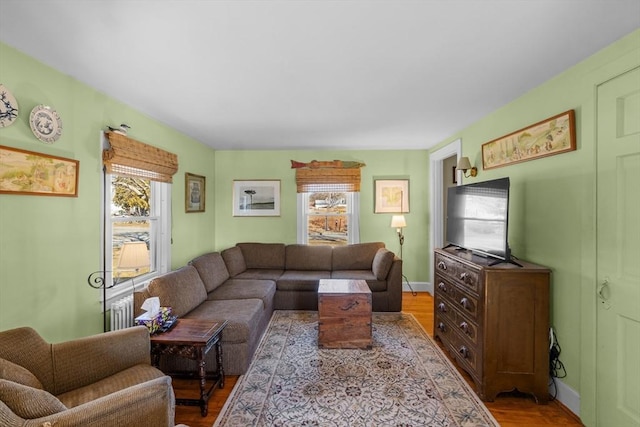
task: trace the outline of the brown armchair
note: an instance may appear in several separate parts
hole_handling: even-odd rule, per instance
[[[0,426],[140,426],[144,425],[163,426],[174,426],[175,400],[170,378],[151,365],[149,333],[145,327],[140,326],[55,344],[46,343],[35,330],[27,327],[0,332]]]

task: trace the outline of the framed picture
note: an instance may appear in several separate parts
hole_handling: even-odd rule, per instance
[[[557,115],[482,145],[482,153],[483,169],[491,169],[566,152],[576,150],[575,115],[574,109]]]
[[[10,147],[0,146],[0,194],[32,195],[78,197],[79,161]]]
[[[187,213],[198,212],[204,212],[205,210],[206,177],[189,173],[185,173],[185,210]]]
[[[375,180],[375,202],[374,213],[409,213],[409,180]]]
[[[280,180],[234,180],[233,185],[233,216],[280,216]]]

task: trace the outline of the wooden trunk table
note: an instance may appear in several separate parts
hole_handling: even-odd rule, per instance
[[[348,348],[361,348],[370,349],[372,345],[372,298],[370,290],[365,280],[324,279],[319,281],[318,296],[318,347],[325,348],[343,349]]]
[[[224,377],[221,340],[223,328],[227,325],[227,321],[219,322],[197,319],[178,319],[176,325],[171,330],[151,336],[151,352],[154,366],[159,367],[159,360],[161,355],[171,355],[196,360],[198,365],[197,372],[171,372],[167,374],[173,377],[186,377],[191,378],[197,375],[200,381],[200,399],[190,399],[176,398],[176,404],[200,406],[202,416],[206,416],[208,412],[208,401],[215,386],[224,387]],[[217,370],[212,373],[207,373],[205,363],[205,356],[214,345],[216,350]],[[207,379],[212,380],[213,384],[207,389]]]

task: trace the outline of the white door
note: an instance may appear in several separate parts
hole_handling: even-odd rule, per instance
[[[640,427],[640,67],[600,85],[597,92],[597,274],[598,280],[597,339],[597,422],[599,427]]]

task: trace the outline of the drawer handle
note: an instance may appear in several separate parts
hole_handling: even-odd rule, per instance
[[[438,310],[442,312],[447,312],[447,311],[446,307],[444,303],[440,303],[438,306]]]
[[[469,308],[469,302],[467,298],[465,297],[460,300],[460,302],[461,306],[466,309],[468,310]]]
[[[446,264],[442,261],[441,261],[439,262],[438,263],[438,268],[439,268],[443,270],[447,270],[447,268]]]
[[[447,291],[446,285],[442,282],[441,282],[438,284],[438,288],[442,291],[446,293]]]
[[[461,354],[463,358],[467,359],[469,356],[469,351],[466,346],[462,346],[461,348],[460,346],[459,353]]]
[[[445,330],[446,328],[444,323],[443,322],[439,322],[438,327],[438,328],[441,332],[445,332]]]
[[[459,326],[460,328],[465,334],[470,335],[470,332],[468,323],[463,321]]]

